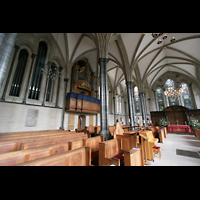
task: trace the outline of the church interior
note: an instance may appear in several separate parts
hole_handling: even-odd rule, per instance
[[[0,33],[0,166],[18,165],[23,166],[143,166],[200,165],[200,61],[199,57],[200,47],[200,33]]]

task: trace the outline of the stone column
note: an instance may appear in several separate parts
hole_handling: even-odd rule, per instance
[[[96,114],[96,126],[98,126],[98,114]],[[98,96],[98,90],[95,90],[96,95],[96,99]]]
[[[19,46],[15,45],[14,47],[15,49],[11,64],[8,75],[4,89],[3,94],[1,100],[5,100],[5,98],[7,90],[8,84],[10,80],[10,77],[12,72],[16,57],[17,53],[20,48]]]
[[[99,134],[103,136],[104,136],[105,141],[109,139],[110,139],[111,135],[109,131],[109,127],[108,110],[108,95],[107,70],[107,65],[108,59],[106,58],[99,58],[98,62],[100,66],[100,109],[101,129]]]
[[[156,111],[160,110],[158,109],[158,105],[156,95],[155,90],[153,90],[154,94],[155,102],[156,107]]]
[[[70,79],[66,78],[64,79],[65,85],[64,95],[63,104],[62,117],[61,122],[61,126],[62,127],[58,128],[64,130],[64,119],[65,115],[66,105],[67,91],[67,84],[69,80]]]
[[[127,81],[126,83],[127,87],[127,95],[128,99],[129,111],[129,117],[131,125],[131,126],[135,126],[134,121],[134,105],[133,94],[133,90],[132,83],[131,81]],[[134,128],[130,128],[129,130],[134,130]]]
[[[145,96],[143,92],[141,92],[139,93],[142,110],[142,113],[143,123],[146,128],[147,125],[147,121],[146,114],[147,116],[146,109],[146,105]]]
[[[62,72],[63,68],[64,67],[59,66],[59,70],[58,81],[57,90],[56,103],[56,107],[59,108],[58,103],[59,94],[60,86],[61,70]]]
[[[126,107],[126,101],[124,101],[124,108],[125,118],[125,122],[127,126],[127,120]]]
[[[0,91],[1,93],[3,83],[4,81],[5,75],[7,70],[10,57],[11,56],[17,34],[18,33],[1,33],[0,36]]]
[[[30,83],[30,79],[32,75],[33,71],[34,61],[35,63],[36,54],[33,53],[31,57],[32,59],[30,70],[28,78],[26,87],[23,101],[23,102],[21,103],[26,104],[26,99],[28,94],[28,90]]]
[[[114,125],[116,125],[116,115],[115,102],[115,97],[113,97],[113,101],[114,109]]]
[[[197,107],[194,95],[192,86],[192,82],[190,85],[189,83],[189,91],[191,95],[191,99],[193,104],[193,109],[197,109]]]

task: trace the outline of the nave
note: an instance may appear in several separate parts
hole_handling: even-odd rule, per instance
[[[88,127],[80,129],[76,129],[76,131],[64,130],[51,130],[30,132],[0,133],[0,166],[200,166],[200,155],[197,153],[200,149],[200,141],[194,134],[180,133],[167,133],[167,128],[150,126],[146,127],[138,127],[132,131],[127,131],[131,126],[123,126],[118,122],[116,122],[116,126],[110,126],[109,128],[112,138],[104,142],[104,137],[99,135],[100,127]],[[160,154],[158,159],[156,154]]]

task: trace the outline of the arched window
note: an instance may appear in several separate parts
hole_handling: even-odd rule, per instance
[[[30,99],[34,99],[38,100],[39,99],[40,89],[42,77],[42,68],[44,68],[46,58],[47,50],[47,46],[45,42],[41,41],[39,44],[38,50],[33,72],[31,82],[29,89],[29,93],[28,98]]]
[[[174,85],[174,81],[170,79],[168,79],[165,83],[166,91],[168,91],[168,92],[173,89],[175,89]],[[178,96],[177,95],[173,96],[174,98],[173,99],[168,97],[170,107],[172,105],[179,105],[178,98]]]
[[[47,85],[48,84],[46,96],[46,101],[48,101],[52,102],[53,96],[54,86],[55,80],[55,76],[50,77],[52,76],[48,77],[48,81]],[[56,63],[52,63],[51,66],[51,68],[50,69],[52,74],[55,74],[57,69],[56,65],[54,64]]]
[[[157,97],[159,109],[159,111],[162,111],[164,108],[163,92],[161,88],[159,86],[156,90]]]
[[[140,108],[139,95],[138,88],[136,85],[134,88],[134,95],[135,107],[135,111],[136,113],[140,113]]]
[[[23,49],[22,49],[19,54],[18,61],[14,76],[11,87],[9,95],[13,96],[17,96],[19,97],[21,87],[23,78],[26,65],[27,62],[28,54],[27,50]]]
[[[180,87],[182,91],[182,96],[184,105],[183,106],[187,107],[189,109],[193,109],[193,108],[190,95],[188,85],[186,83],[182,83],[181,82]]]

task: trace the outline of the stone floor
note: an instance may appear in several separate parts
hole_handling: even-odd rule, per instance
[[[182,134],[180,133],[175,134],[177,133],[170,134],[170,132],[164,140],[164,143],[159,143],[156,145],[161,147],[161,154],[162,156],[160,160],[158,156],[154,158],[154,162],[150,160],[151,164],[151,165],[148,166],[200,166],[200,159],[191,157],[190,157],[186,154],[185,156],[181,155],[177,155],[177,151],[176,149],[182,150],[195,152],[200,151],[200,139],[199,139],[193,135]],[[199,157],[200,158],[200,154]]]

